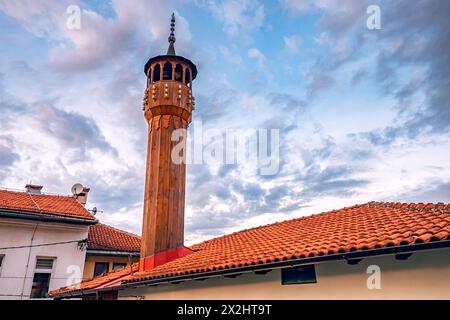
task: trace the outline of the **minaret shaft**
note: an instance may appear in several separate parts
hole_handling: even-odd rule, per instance
[[[185,163],[176,164],[171,158],[171,153],[175,146],[186,141],[171,141],[172,134],[176,129],[187,129],[187,122],[178,116],[167,115],[153,117],[149,122],[148,131],[147,164],[144,203],[144,213],[142,243],[141,256],[146,257],[182,246],[184,238],[184,218],[185,196],[186,167]]]
[[[186,132],[191,119],[195,104],[195,100],[192,94],[192,80],[197,76],[197,67],[188,59],[176,55],[174,46],[175,40],[174,30],[175,19],[172,15],[168,54],[149,58],[144,70],[147,77],[147,87],[144,98],[143,105],[144,114],[148,124],[147,163],[144,202],[142,236],[140,270],[144,271],[191,253],[191,249],[184,247],[184,223],[185,201],[186,165],[182,160],[185,152]]]

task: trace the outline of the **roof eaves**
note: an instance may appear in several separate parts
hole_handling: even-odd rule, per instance
[[[74,224],[89,225],[93,225],[99,222],[97,219],[83,218],[77,218],[61,214],[49,214],[38,212],[19,210],[8,209],[0,208],[0,217],[13,218],[17,219],[32,220],[50,222],[69,223]]]
[[[440,241],[406,245],[354,251],[350,252],[311,257],[299,259],[295,259],[269,263],[252,265],[245,267],[232,268],[214,271],[167,277],[162,277],[155,279],[143,280],[139,280],[131,282],[124,282],[116,286],[99,288],[101,285],[86,290],[72,291],[54,295],[54,298],[73,298],[91,294],[95,294],[100,291],[113,291],[146,286],[180,282],[193,280],[206,279],[215,277],[236,275],[258,271],[269,271],[275,269],[279,269],[293,267],[310,264],[314,264],[332,261],[345,260],[351,260],[383,255],[411,253],[427,250],[437,249],[450,248],[450,240],[440,240]],[[128,275],[121,278],[124,279],[130,275]],[[110,282],[116,282],[116,279]]]
[[[87,251],[87,255],[95,255],[114,256],[128,256],[139,257],[140,253],[139,251],[132,251],[118,250],[94,249],[89,249],[88,247]]]
[[[121,285],[118,289],[143,286],[151,284],[156,284],[170,282],[176,282],[183,281],[187,279],[202,278],[209,278],[224,275],[240,274],[246,272],[250,272],[277,269],[324,262],[340,260],[351,260],[383,255],[411,253],[425,250],[450,248],[450,240],[440,240],[440,241],[398,246],[378,248],[367,250],[362,250],[333,254],[297,259],[285,260],[276,262],[259,264],[252,265],[245,267],[230,268],[221,270],[206,272],[192,273],[185,275],[159,278],[155,279],[147,280],[128,281]]]

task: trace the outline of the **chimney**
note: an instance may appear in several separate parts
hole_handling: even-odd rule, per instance
[[[32,194],[41,194],[41,191],[43,187],[42,185],[27,184],[25,187],[27,193]]]
[[[145,117],[148,124],[147,167],[146,172],[140,270],[148,270],[170,261],[192,253],[192,250],[184,246],[184,218],[186,167],[185,162],[174,161],[171,156],[172,149],[182,143],[186,144],[186,137],[180,141],[171,141],[172,134],[179,129],[187,130],[195,103],[192,93],[192,82],[197,74],[197,68],[190,60],[175,53],[175,18],[172,14],[169,42],[169,48],[166,55],[157,56],[149,59],[144,70],[147,77],[147,88],[145,92],[143,107]]]
[[[76,199],[81,205],[85,206],[87,202],[88,196],[90,189],[91,188],[83,187],[82,192],[79,193],[75,195]]]

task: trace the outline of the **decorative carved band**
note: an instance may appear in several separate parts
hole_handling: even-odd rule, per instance
[[[159,115],[161,116],[156,116],[150,119],[149,124],[149,131],[152,131],[153,129],[157,130],[162,127],[162,128],[166,128],[181,129],[179,128],[187,129],[188,125],[187,121],[178,116],[172,115]]]

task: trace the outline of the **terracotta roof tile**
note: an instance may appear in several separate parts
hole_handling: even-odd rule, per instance
[[[112,271],[103,275],[95,277],[94,279],[83,282],[79,284],[58,289],[51,292],[50,291],[50,295],[54,296],[64,292],[79,291],[86,290],[94,288],[100,288],[107,284],[113,284],[122,278],[127,277],[134,273],[138,271],[139,267],[137,262],[130,266],[126,266]]]
[[[411,204],[370,202],[369,203],[272,224],[245,230],[209,240],[191,247],[195,252],[189,255],[167,263],[145,272],[125,275],[119,282],[115,281],[114,284],[164,278],[168,277],[248,266],[267,263],[354,251],[435,241],[450,240],[450,204]],[[83,284],[84,289],[93,289],[98,287],[100,281],[104,287],[111,285],[96,278],[91,281]],[[58,293],[74,291],[69,288]]]
[[[95,250],[119,251],[136,252],[140,251],[141,238],[134,234],[121,230],[115,228],[104,224],[99,223],[89,227],[88,240],[88,249]]]
[[[5,190],[0,190],[0,210],[12,210],[20,213],[21,212],[29,214],[58,216],[76,218],[95,221],[95,217],[78,202],[74,197],[70,196],[49,195],[43,194],[32,194],[24,192],[20,192]]]

